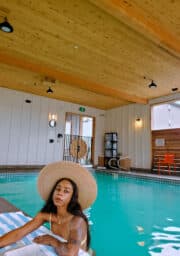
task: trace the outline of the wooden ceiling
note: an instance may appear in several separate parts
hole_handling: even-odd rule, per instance
[[[14,33],[5,33],[0,30],[0,86],[66,101],[103,109],[108,109],[133,103],[139,103],[146,104],[150,99],[174,93],[171,88],[178,88],[180,81],[180,0],[174,0],[66,0],[42,0],[0,0],[0,23],[6,16],[14,29]],[[151,89],[148,86],[152,80],[157,84],[157,88]],[[52,95],[46,92],[49,86],[53,89]]]

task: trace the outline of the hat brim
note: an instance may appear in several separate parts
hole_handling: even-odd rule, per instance
[[[48,198],[53,187],[58,180],[62,178],[69,178],[73,180],[76,184],[78,188],[79,196],[79,202],[81,205],[82,209],[86,209],[87,208],[95,201],[97,194],[97,185],[95,180],[91,173],[85,168],[83,167],[79,164],[72,162],[64,161],[59,162],[51,163],[45,166],[40,172],[37,183],[39,192],[41,197],[46,201]]]

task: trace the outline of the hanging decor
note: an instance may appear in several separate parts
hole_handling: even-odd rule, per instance
[[[82,139],[76,139],[72,140],[70,147],[70,154],[75,158],[79,159],[83,158],[86,155],[87,151],[87,146],[86,142]]]

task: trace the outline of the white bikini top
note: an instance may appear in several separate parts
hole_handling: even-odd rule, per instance
[[[50,235],[51,235],[58,240],[62,242],[69,242],[60,236],[53,233],[52,228],[52,213],[50,213],[49,218],[50,231]],[[86,235],[85,237],[81,242],[81,246],[84,245],[87,239]]]

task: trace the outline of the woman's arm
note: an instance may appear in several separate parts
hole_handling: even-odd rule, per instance
[[[61,256],[74,256],[78,255],[78,252],[81,246],[81,243],[85,236],[86,238],[87,234],[87,229],[85,221],[81,218],[77,217],[74,217],[70,224],[70,232],[69,237],[67,242],[61,242],[57,239],[49,235],[45,235],[41,236],[35,238],[34,241],[35,242],[52,246],[55,248],[57,254]]]
[[[38,213],[35,218],[28,222],[24,225],[7,233],[0,237],[0,247],[3,247],[11,244],[19,240],[39,227],[45,222],[47,218],[46,214],[42,213]]]

